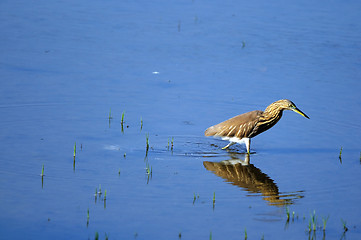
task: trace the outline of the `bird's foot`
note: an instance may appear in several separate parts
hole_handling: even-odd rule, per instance
[[[222,150],[224,150],[235,144],[235,142],[230,142],[229,144],[222,148]]]

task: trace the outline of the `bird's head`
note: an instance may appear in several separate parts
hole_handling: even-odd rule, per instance
[[[309,117],[299,109],[296,106],[293,102],[287,99],[282,99],[284,100],[280,100],[274,103],[277,104],[279,108],[281,108],[283,110],[291,110],[309,119]]]

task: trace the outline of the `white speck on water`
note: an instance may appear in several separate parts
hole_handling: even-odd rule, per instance
[[[105,145],[104,148],[105,150],[109,150],[113,151],[120,150],[120,146],[118,145]]]

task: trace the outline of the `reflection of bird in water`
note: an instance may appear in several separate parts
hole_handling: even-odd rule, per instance
[[[261,193],[264,197],[263,199],[269,202],[270,205],[282,205],[293,204],[293,200],[304,197],[299,193],[301,192],[280,194],[277,186],[272,179],[260,170],[260,169],[249,163],[249,156],[247,153],[245,156],[245,160],[235,159],[227,160],[219,162],[214,162],[204,161],[203,163],[205,168],[210,171],[223,178],[227,181],[248,191],[254,193]]]
[[[274,102],[275,103],[270,104],[264,111],[259,111],[257,110],[249,112],[236,116],[218,124],[210,127],[205,131],[205,136],[215,136],[222,137],[223,140],[228,140],[231,142],[222,149],[225,149],[232,145],[236,143],[245,143],[246,145],[248,155],[250,152],[250,139],[267,130],[274,126],[281,118],[284,110],[291,110],[307,118],[309,118],[308,116],[296,107],[294,103],[289,100],[285,99]]]

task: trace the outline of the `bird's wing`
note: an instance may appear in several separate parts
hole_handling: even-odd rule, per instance
[[[247,137],[251,134],[263,112],[256,110],[239,115],[213,126],[209,128],[205,131],[205,136],[209,136],[232,137],[236,137],[240,139]]]

